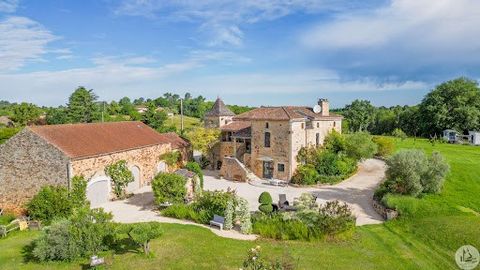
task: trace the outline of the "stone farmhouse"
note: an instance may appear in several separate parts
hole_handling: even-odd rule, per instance
[[[209,128],[215,127],[221,129],[221,140],[213,149],[211,155],[212,168],[220,171],[220,176],[229,179],[240,181],[247,181],[255,176],[260,178],[290,181],[298,165],[296,158],[299,151],[302,147],[313,145],[317,146],[322,145],[327,134],[333,130],[341,133],[342,116],[330,113],[328,100],[320,99],[315,107],[297,106],[262,107],[237,115],[230,111],[221,100],[217,99],[213,108],[207,115],[205,121],[205,126]]]
[[[191,152],[189,142],[181,138],[175,133],[160,134],[141,122],[113,122],[110,123],[74,124],[27,127],[0,147],[0,208],[12,210],[17,212],[21,210],[25,203],[45,185],[61,185],[70,188],[70,180],[73,176],[82,175],[88,180],[87,189],[87,196],[93,207],[106,202],[111,198],[112,185],[109,178],[104,173],[105,167],[120,160],[126,160],[128,165],[134,176],[135,180],[127,186],[127,192],[132,192],[149,183],[157,173],[168,170],[166,163],[161,160],[163,154],[173,151],[181,151],[183,162],[190,158]]]

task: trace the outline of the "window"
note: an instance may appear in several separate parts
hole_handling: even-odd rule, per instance
[[[333,127],[336,127],[336,122],[334,120],[333,125]]]
[[[269,127],[269,123],[267,121],[265,124],[265,128],[268,129]]]
[[[320,134],[318,133],[316,133],[316,145],[319,146],[320,142]]]
[[[270,132],[265,132],[264,143],[264,147],[270,147]]]
[[[304,123],[301,123],[301,128],[304,129],[305,125]]]
[[[280,162],[277,166],[278,173],[279,172],[284,172],[285,170],[285,165],[281,163]]]
[[[317,122],[317,128],[319,128],[319,122]]]

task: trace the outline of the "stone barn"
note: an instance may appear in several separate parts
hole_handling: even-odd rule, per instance
[[[168,166],[161,160],[161,156],[171,151],[180,151],[182,158],[181,162],[188,160],[191,154],[189,142],[183,139],[174,133],[161,134],[141,122],[113,122],[109,123],[73,124],[44,126],[32,126],[26,128],[13,137],[0,147],[0,208],[20,212],[27,201],[39,191],[43,185],[61,185],[70,188],[70,180],[73,176],[82,175],[88,180],[87,189],[87,196],[93,207],[106,202],[111,198],[112,185],[110,179],[104,173],[105,167],[120,160],[126,160],[128,165],[136,180],[128,185],[127,192],[132,192],[149,183],[157,173],[169,170]]]

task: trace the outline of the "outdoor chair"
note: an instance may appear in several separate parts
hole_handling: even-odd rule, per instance
[[[221,216],[215,215],[214,216],[213,220],[210,221],[210,226],[216,226],[220,228],[220,230],[223,230],[223,227],[225,222],[225,218]]]

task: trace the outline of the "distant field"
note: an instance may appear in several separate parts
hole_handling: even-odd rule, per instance
[[[451,172],[447,178],[442,194],[438,195],[427,195],[420,199],[405,197],[390,197],[389,202],[399,208],[403,216],[397,220],[378,225],[370,225],[358,227],[352,239],[347,240],[302,242],[298,241],[277,241],[262,239],[252,242],[221,238],[206,229],[188,225],[162,224],[165,234],[152,242],[151,250],[156,254],[153,258],[146,258],[140,254],[131,251],[117,254],[103,253],[108,264],[107,269],[239,269],[248,249],[260,244],[266,257],[281,257],[288,253],[297,264],[297,269],[452,269],[457,269],[454,258],[455,251],[462,245],[470,244],[480,249],[480,147],[443,144],[432,145],[425,139],[396,140],[397,150],[407,148],[419,148],[428,152],[439,151],[446,157],[451,167]],[[38,232],[17,232],[4,239],[0,239],[0,269],[81,269],[87,263],[87,259],[66,263],[54,263],[40,264],[25,261],[22,255],[24,248],[37,236]]]
[[[187,131],[188,130],[201,125],[201,120],[198,118],[184,116],[184,127]],[[176,130],[180,130],[181,126],[181,116],[179,115],[174,115],[173,117],[169,117],[166,123],[167,126],[171,126],[173,125],[178,129]]]

